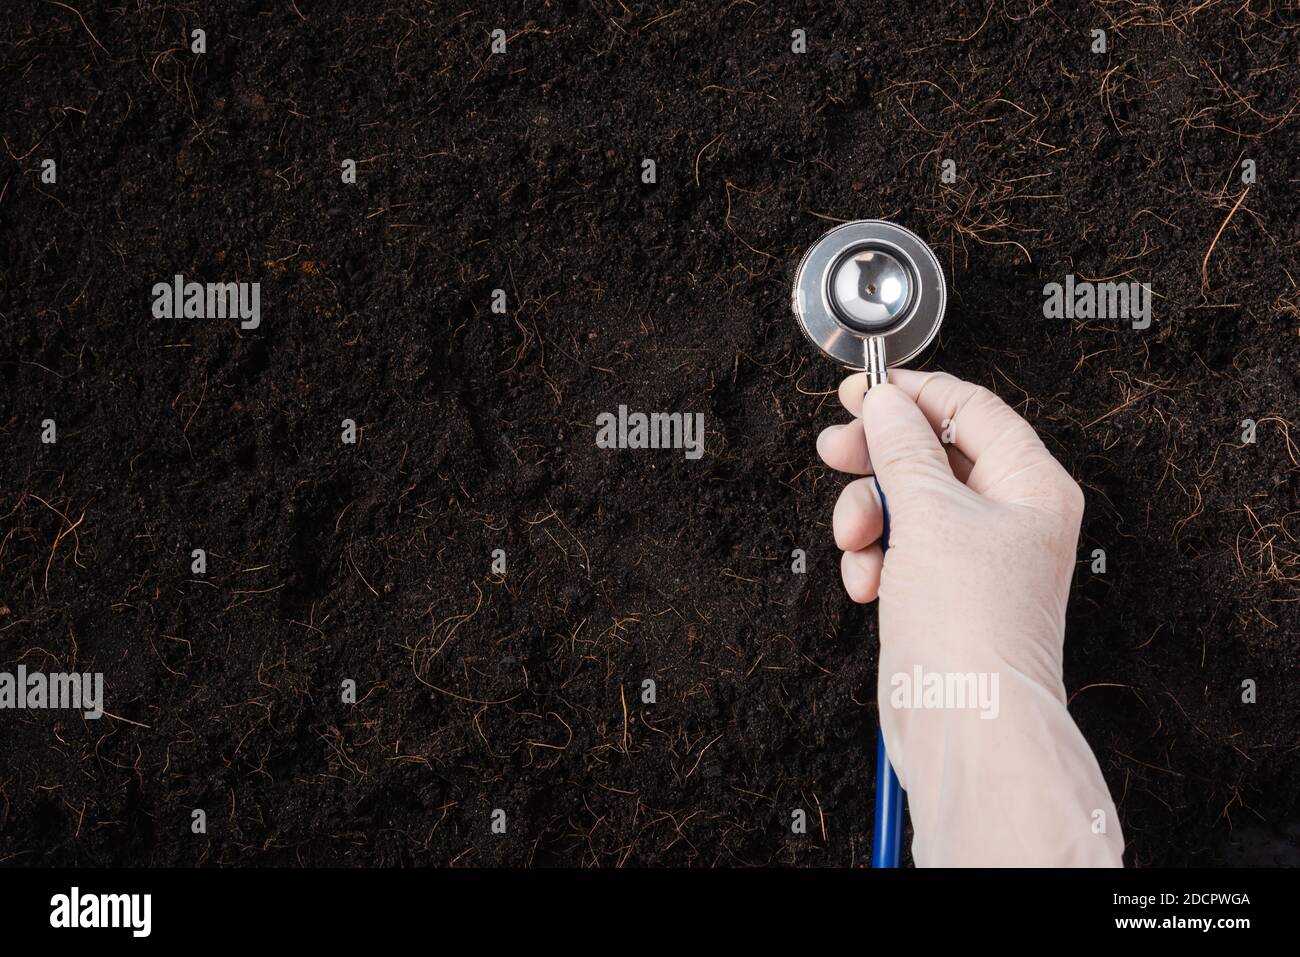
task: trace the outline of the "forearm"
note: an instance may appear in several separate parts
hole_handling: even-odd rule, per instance
[[[996,714],[988,707],[893,707],[890,694],[898,701],[897,687],[890,688],[882,671],[882,723],[889,753],[905,790],[914,831],[913,856],[918,866],[1121,866],[1123,840],[1116,811],[1094,755],[1059,696],[1018,672],[1004,668],[996,675]]]

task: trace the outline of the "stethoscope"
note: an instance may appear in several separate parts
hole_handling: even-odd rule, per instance
[[[798,266],[793,291],[793,309],[806,336],[826,355],[848,367],[865,369],[867,390],[886,381],[888,367],[909,362],[935,341],[946,307],[946,288],[942,269],[932,250],[913,232],[882,219],[848,222],[826,232],[807,252]],[[887,753],[883,736],[878,727],[874,835],[871,866],[885,869],[899,867],[903,833],[904,795]],[[879,497],[885,506],[881,547],[888,549],[890,519],[883,491]]]

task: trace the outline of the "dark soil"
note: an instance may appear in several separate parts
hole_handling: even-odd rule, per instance
[[[960,4],[641,4],[221,3],[108,5],[19,1],[0,24],[0,430],[0,669],[104,671],[106,718],[64,711],[0,711],[0,861],[19,864],[861,865],[869,855],[875,720],[875,614],[843,596],[828,519],[843,478],[819,466],[815,434],[843,417],[831,393],[841,374],[807,345],[788,311],[792,270],[808,244],[841,219],[893,218],[930,239],[948,272],[951,295],[941,346],[929,364],[994,388],[1033,422],[1089,495],[1067,641],[1066,687],[1117,801],[1133,865],[1295,862],[1300,838],[1300,590],[1300,223],[1296,210],[1300,81],[1298,17],[1277,4],[997,3],[989,13]],[[1152,283],[1154,321],[1043,319],[1043,286],[1068,274]],[[151,287],[180,273],[188,280],[261,282],[261,327],[245,332],[234,319],[153,319]],[[618,409],[704,413],[706,452],[598,450],[595,419]],[[1108,53],[1090,52],[1092,27],[1107,29]],[[494,28],[509,34],[505,55],[488,54]],[[192,549],[207,550],[207,575],[191,574]],[[793,29],[807,30],[808,53],[791,53]],[[808,834],[789,831],[796,808],[808,812]],[[41,443],[42,420],[56,420],[57,445]],[[791,573],[794,548],[807,550],[807,574]],[[356,185],[340,182],[346,158],[359,162]],[[357,444],[341,442],[342,419],[358,423]],[[206,30],[207,52],[189,51],[192,29]],[[341,703],[343,680],[356,680],[358,704]],[[41,182],[43,159],[57,160],[57,183]]]

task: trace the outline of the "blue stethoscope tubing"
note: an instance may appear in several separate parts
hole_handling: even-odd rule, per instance
[[[903,837],[905,795],[889,759],[882,728],[877,728],[875,808],[872,851],[872,868],[900,868]],[[890,525],[889,513],[885,497],[877,479],[872,477],[885,512],[881,540],[882,551],[888,549]]]

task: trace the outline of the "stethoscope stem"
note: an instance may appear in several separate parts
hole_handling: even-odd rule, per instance
[[[863,339],[864,363],[864,370],[866,374],[866,390],[887,382],[887,366],[886,343],[884,336],[871,336]]]

